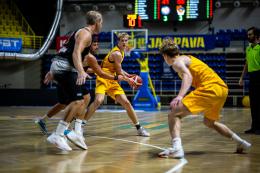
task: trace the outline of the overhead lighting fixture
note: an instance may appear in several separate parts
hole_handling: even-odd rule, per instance
[[[81,6],[77,5],[75,7],[75,11],[80,11],[81,10]]]
[[[133,8],[132,4],[129,4],[126,6],[127,10],[132,10],[132,6]]]
[[[216,1],[215,3],[215,7],[218,8],[222,7],[221,6],[221,2],[220,1]]]
[[[254,1],[253,2],[253,6],[258,7],[259,6],[259,2],[260,1],[256,0]]]
[[[112,11],[116,10],[115,9],[115,5],[109,5],[109,9]]]
[[[240,7],[240,1],[236,0],[234,3],[234,6],[237,7],[235,8]]]
[[[98,10],[98,6],[97,5],[93,5],[92,8],[94,10]]]

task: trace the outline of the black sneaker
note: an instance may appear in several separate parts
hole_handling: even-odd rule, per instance
[[[252,127],[250,130],[244,131],[246,133],[255,133],[255,131]]]
[[[258,129],[259,130],[255,130],[254,133],[258,135],[260,135],[260,130]]]

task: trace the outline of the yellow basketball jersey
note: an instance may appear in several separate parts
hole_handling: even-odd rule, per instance
[[[112,63],[109,59],[110,54],[116,51],[119,51],[120,53],[120,50],[117,46],[115,47],[109,52],[105,58],[102,63],[103,63],[103,65],[102,70],[107,73],[112,75],[116,75],[115,66],[113,61]],[[124,52],[122,52],[122,59],[121,64],[124,58]]]
[[[207,65],[198,59],[190,55],[184,55],[182,56],[187,56],[191,58],[191,63],[189,68],[188,68],[193,78],[192,84],[191,84],[194,88],[203,87],[209,84],[217,83],[218,84],[226,88],[228,88],[227,86],[221,78]],[[178,72],[178,74],[182,79],[182,77]]]
[[[116,75],[115,66],[114,62],[111,62],[109,59],[109,57],[111,53],[116,51],[120,51],[120,50],[117,46],[113,48],[108,54],[102,62],[103,64],[102,70],[106,73],[107,73],[111,75]],[[104,84],[105,86],[105,87],[109,88],[115,86],[116,86],[118,85],[117,81],[114,80],[110,80],[102,78],[98,76],[97,77],[96,82],[96,86],[100,85],[100,83]],[[122,52],[122,59],[121,64],[124,58],[124,52]]]

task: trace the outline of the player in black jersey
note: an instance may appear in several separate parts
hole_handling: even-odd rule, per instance
[[[66,136],[70,141],[78,147],[82,149],[87,149],[84,139],[81,132],[81,126],[82,120],[84,116],[85,106],[82,106],[85,104],[83,96],[82,86],[85,82],[86,77],[91,78],[84,70],[82,62],[84,61],[84,57],[88,55],[91,44],[91,38],[93,34],[98,34],[102,26],[102,18],[101,14],[95,11],[89,11],[86,17],[87,23],[86,27],[80,29],[72,33],[71,35],[64,44],[57,55],[53,58],[50,72],[57,85],[57,90],[67,96],[71,102],[66,108],[63,114],[59,124],[55,132],[51,133],[53,134],[47,138],[48,142],[55,144],[59,148],[63,150],[72,150],[69,146],[65,141],[64,132],[66,128],[73,118],[75,117],[74,129]],[[116,75],[114,78],[115,79],[119,78]]]

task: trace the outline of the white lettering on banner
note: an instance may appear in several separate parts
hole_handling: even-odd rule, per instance
[[[64,46],[62,45],[67,41],[65,40],[60,40],[60,47]]]
[[[19,40],[12,40],[10,41],[14,43],[14,47],[16,47],[16,43],[18,42],[19,44]]]
[[[2,39],[0,39],[0,44],[4,44],[2,42]]]
[[[62,53],[66,52],[67,48],[66,47],[62,47],[59,51],[60,52],[64,52]]]
[[[10,40],[3,40],[3,46],[10,47],[11,47],[11,45]]]

